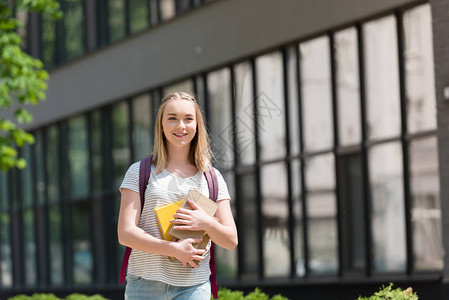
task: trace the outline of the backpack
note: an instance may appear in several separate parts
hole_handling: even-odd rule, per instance
[[[144,197],[147,186],[151,174],[152,156],[148,157],[140,161],[139,180],[139,186],[141,206],[141,213],[142,213],[145,201]],[[212,166],[209,171],[203,174],[205,175],[209,190],[209,195],[212,201],[216,202],[218,197],[218,182],[216,174]],[[214,299],[218,299],[218,291],[216,279],[215,264],[214,249],[214,245],[212,241],[210,252],[211,255],[210,260],[210,268],[211,272],[210,279],[212,294]],[[125,281],[126,276],[128,263],[132,248],[126,247],[120,271],[119,282],[122,285]]]

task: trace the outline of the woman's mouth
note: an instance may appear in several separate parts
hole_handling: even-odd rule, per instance
[[[186,133],[174,133],[175,136],[179,138],[182,138],[186,136],[188,134]]]

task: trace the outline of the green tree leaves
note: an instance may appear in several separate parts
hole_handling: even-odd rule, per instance
[[[38,59],[31,57],[21,49],[22,40],[17,30],[24,26],[14,15],[14,11],[24,11],[40,13],[54,20],[61,18],[62,14],[59,3],[55,0],[18,0],[14,1],[0,1],[0,111],[14,107],[15,120],[8,120],[0,116],[0,169],[5,171],[13,167],[24,168],[26,164],[25,160],[19,157],[16,148],[34,142],[33,136],[17,126],[17,124],[31,123],[33,119],[32,115],[22,106],[29,105],[36,105],[45,98],[45,92],[47,88],[48,74],[43,68],[43,63]]]

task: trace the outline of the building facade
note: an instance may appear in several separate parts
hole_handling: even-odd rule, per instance
[[[449,249],[449,171],[445,154],[449,149],[449,46],[448,1],[414,1],[404,0],[370,1],[214,0],[79,0],[61,2],[65,17],[56,22],[31,14],[18,16],[28,25],[21,31],[27,52],[43,60],[50,73],[48,100],[31,109],[36,120],[27,128],[35,135],[36,143],[20,150],[29,163],[26,169],[0,173],[0,299],[19,293],[52,292],[62,295],[73,292],[100,293],[112,299],[122,299],[124,287],[117,283],[124,248],[118,244],[116,232],[120,195],[118,188],[129,165],[151,153],[156,110],[163,95],[180,90],[196,94],[206,117],[215,155],[214,163],[227,180],[239,234],[239,248],[231,252],[216,247],[218,285],[248,291],[257,286],[272,294],[281,293],[293,299],[355,299],[361,294],[368,295],[390,281],[401,287],[412,286],[422,299],[448,299],[449,259],[445,254]]]

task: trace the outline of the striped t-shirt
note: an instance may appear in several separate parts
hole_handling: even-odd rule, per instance
[[[162,240],[153,209],[156,207],[180,200],[181,198],[186,197],[190,189],[196,189],[204,195],[209,197],[209,191],[207,182],[203,172],[200,171],[191,177],[183,178],[164,170],[158,174],[154,174],[156,166],[152,165],[150,178],[145,193],[145,202],[139,223],[139,227],[149,234]],[[166,256],[149,253],[133,249],[130,258],[127,272],[132,275],[141,277],[145,279],[159,281],[175,286],[191,286],[200,284],[208,280],[210,273],[209,263],[210,257],[208,251],[205,255],[205,259],[201,261],[198,268],[185,267],[176,259],[171,259]],[[139,176],[140,162],[133,163],[126,173],[119,190],[126,188],[139,193]],[[215,169],[217,175],[219,191],[217,201],[230,198],[227,186],[220,172]]]

